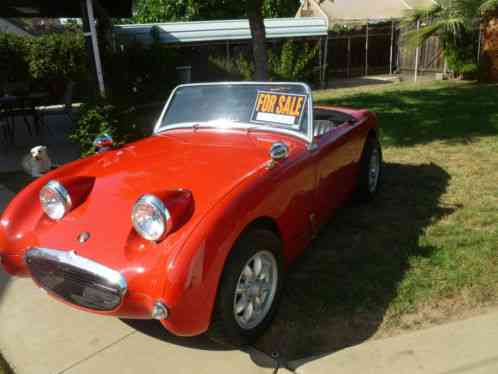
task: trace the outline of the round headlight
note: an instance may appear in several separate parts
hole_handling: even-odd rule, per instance
[[[144,239],[151,241],[157,241],[167,234],[171,227],[171,217],[169,212],[161,200],[152,195],[144,195],[134,205],[132,213],[132,222],[135,229]]]
[[[49,218],[55,220],[59,220],[63,218],[67,212],[71,209],[72,203],[71,198],[68,192],[63,185],[56,181],[52,180],[45,185],[41,190],[39,195],[42,208]]]

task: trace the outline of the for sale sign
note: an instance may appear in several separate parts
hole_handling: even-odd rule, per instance
[[[307,95],[290,94],[286,93],[262,91],[258,91],[253,112],[251,118],[251,122],[267,124],[273,124],[287,126],[298,129],[300,127],[301,121],[306,105]]]

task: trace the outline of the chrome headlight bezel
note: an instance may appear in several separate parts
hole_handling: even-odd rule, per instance
[[[133,207],[131,217],[133,226],[136,232],[145,240],[157,242],[164,238],[170,231],[172,226],[172,219],[169,211],[161,200],[154,195],[148,194],[139,198]],[[140,214],[145,215],[140,218]],[[155,227],[149,225],[152,223]],[[149,209],[149,213],[145,211]],[[144,220],[148,220],[148,222],[144,222]]]
[[[72,204],[72,200],[70,195],[66,188],[59,182],[55,180],[51,180],[40,190],[39,197],[40,202],[42,209],[47,216],[51,219],[56,221],[60,220],[71,210]],[[49,199],[53,200],[50,203]],[[55,207],[49,205],[56,205]],[[49,194],[52,194],[51,198]]]

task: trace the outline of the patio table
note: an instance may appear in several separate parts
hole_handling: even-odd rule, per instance
[[[4,128],[4,131],[11,142],[14,142],[15,130],[15,117],[20,116],[22,117],[26,125],[29,134],[33,136],[33,133],[29,117],[32,117],[35,132],[37,136],[40,132],[41,119],[36,109],[36,107],[41,105],[48,97],[48,93],[39,92],[35,92],[27,95],[11,96],[9,95],[0,97],[0,116],[4,118],[6,123],[6,131]]]

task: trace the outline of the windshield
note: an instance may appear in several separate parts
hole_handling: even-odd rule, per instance
[[[308,117],[307,113],[308,97],[306,86],[298,84],[238,84],[224,84],[181,86],[175,92],[171,99],[157,131],[163,131],[170,127],[178,127],[179,125],[200,126],[206,125],[211,126],[228,126],[240,123],[252,126],[266,126],[299,132],[306,135]]]

